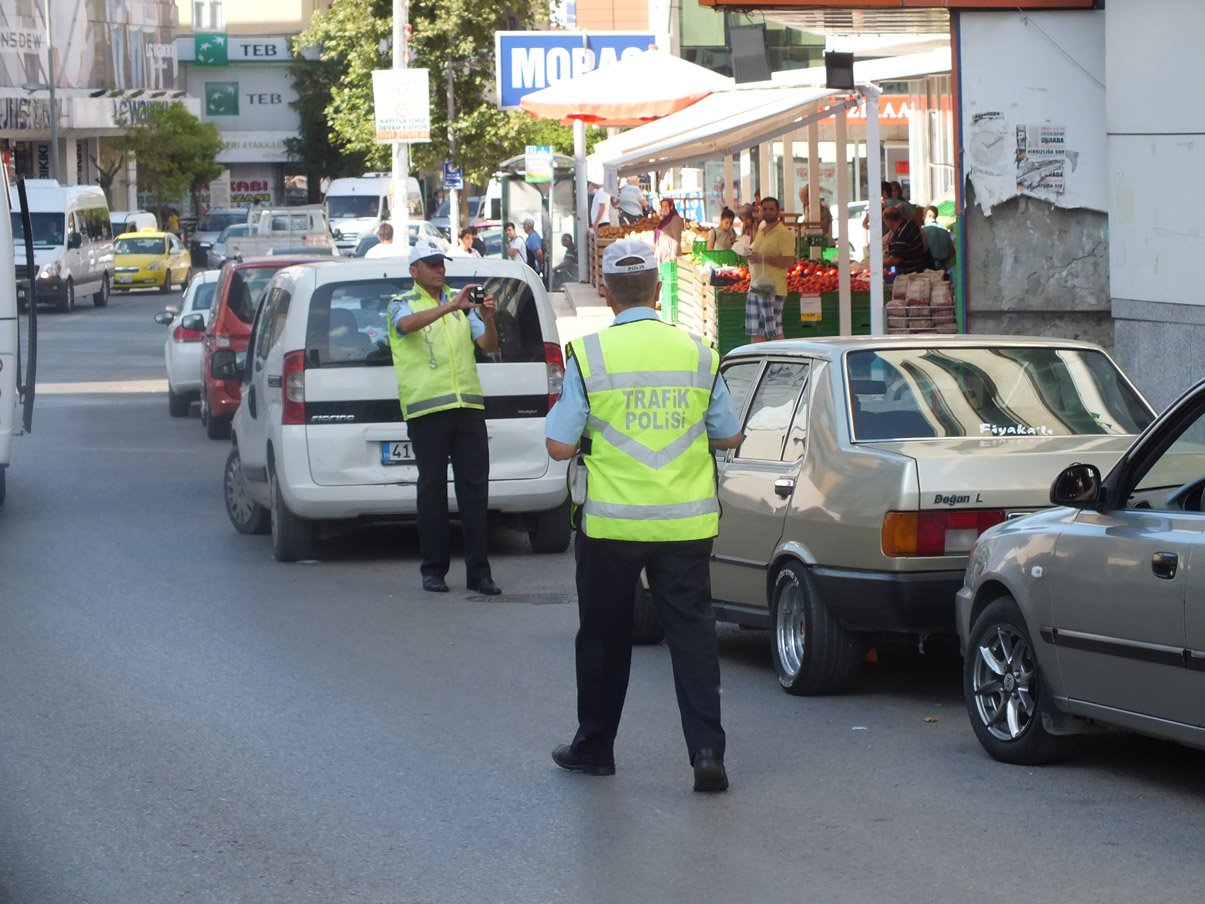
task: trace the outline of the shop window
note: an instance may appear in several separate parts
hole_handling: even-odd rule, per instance
[[[194,31],[221,31],[225,30],[224,5],[224,0],[193,0],[193,25]]]

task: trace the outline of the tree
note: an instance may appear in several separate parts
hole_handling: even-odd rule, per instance
[[[563,153],[572,153],[572,131],[556,123],[536,120],[524,113],[498,111],[491,102],[494,72],[494,32],[529,27],[535,22],[538,4],[532,0],[410,0],[410,21],[413,27],[411,66],[430,69],[431,142],[411,145],[411,166],[416,172],[437,173],[448,154],[446,75],[450,67],[454,74],[455,132],[459,161],[469,182],[480,185],[487,182],[502,161],[523,152],[526,144],[551,144]],[[391,167],[391,147],[375,143],[371,71],[391,67],[391,0],[333,0],[329,11],[315,16],[309,29],[299,38],[299,45],[319,48],[320,58],[340,74],[325,108],[332,143],[345,152],[362,155],[368,168],[386,170]],[[588,137],[591,143],[603,134],[594,128]]]
[[[154,206],[161,207],[177,204],[187,193],[196,209],[198,189],[220,175],[224,167],[215,161],[224,146],[219,130],[213,124],[203,123],[180,103],[172,102],[147,107],[137,122],[132,125],[117,143],[118,149],[135,157],[140,189],[151,194]]]
[[[365,158],[362,153],[344,152],[333,136],[328,125],[326,110],[332,99],[332,92],[339,81],[339,66],[328,60],[312,60],[301,58],[300,48],[294,47],[295,57],[290,69],[298,99],[290,104],[299,114],[299,133],[297,138],[286,138],[284,142],[288,155],[306,176],[310,203],[321,201],[321,179],[327,177],[357,175],[365,170]]]

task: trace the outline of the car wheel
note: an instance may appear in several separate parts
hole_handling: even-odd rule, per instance
[[[179,418],[188,416],[191,401],[189,397],[175,393],[169,385],[168,394],[169,416]]]
[[[237,446],[233,446],[225,463],[223,484],[226,509],[231,522],[239,533],[253,535],[269,533],[271,516],[270,511],[253,500],[247,490],[245,477],[242,470],[240,453]]]
[[[73,311],[75,306],[75,294],[73,281],[69,278],[65,287],[64,295],[58,306],[58,310],[62,313],[69,313]]]
[[[532,518],[529,533],[529,540],[534,553],[563,553],[568,547],[571,539],[570,512],[570,502],[567,497],[564,502],[555,509],[535,514]]]
[[[1042,716],[1053,705],[1045,688],[1032,641],[1018,605],[1010,595],[990,603],[975,621],[970,631],[963,669],[964,695],[973,730],[984,749],[997,761],[1032,766],[1066,757],[1078,743],[1078,736],[1052,734],[1046,730]]]
[[[93,300],[94,306],[99,308],[107,306],[110,292],[109,277],[105,273],[102,277],[100,288],[93,296]]]
[[[192,278],[193,273],[191,267],[186,270],[180,285],[182,290],[186,290]]]
[[[661,643],[665,635],[656,613],[651,592],[641,584],[636,589],[634,606],[633,645],[655,645]]]
[[[772,656],[779,683],[789,694],[814,695],[842,692],[853,683],[859,671],[862,652],[861,636],[854,632],[848,631],[834,618],[821,598],[809,572],[802,564],[792,562],[784,567],[776,576],[771,600]]]
[[[274,470],[270,473],[270,528],[274,557],[279,562],[291,562],[310,557],[313,540],[313,522],[298,517],[288,510],[281,493],[277,476]]]
[[[202,417],[207,437],[213,440],[221,440],[230,438],[232,416],[215,416],[207,405],[203,404]],[[204,390],[202,390],[202,398],[204,399]]]

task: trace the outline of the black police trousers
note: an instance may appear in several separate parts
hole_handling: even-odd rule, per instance
[[[576,545],[580,627],[576,639],[576,665],[579,727],[572,745],[574,752],[589,762],[610,762],[628,685],[632,653],[635,596],[641,568],[645,568],[653,601],[669,647],[682,726],[691,763],[698,750],[709,749],[723,755],[726,741],[720,718],[720,677],[714,616],[711,603],[709,564],[712,540],[645,542],[591,539],[578,530]]]

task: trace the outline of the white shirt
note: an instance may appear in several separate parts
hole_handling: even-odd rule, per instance
[[[511,259],[517,260],[523,263],[527,263],[527,250],[525,236],[517,235],[514,239],[509,242],[509,252]]]
[[[364,255],[364,259],[371,258],[399,257],[408,255],[410,250],[408,245],[395,242],[386,243],[379,243],[368,250]]]
[[[597,225],[607,225],[609,221],[606,215],[606,210],[609,203],[609,196],[604,189],[600,188],[594,194],[590,215],[590,225],[593,227]],[[600,223],[600,215],[603,221]]]

